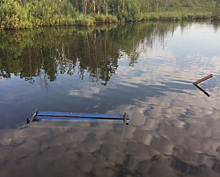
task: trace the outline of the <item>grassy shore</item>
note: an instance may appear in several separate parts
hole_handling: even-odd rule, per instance
[[[198,12],[194,13],[190,12],[159,12],[155,13],[150,13],[144,14],[143,20],[149,21],[153,20],[154,21],[185,21],[202,20],[206,20],[211,18],[212,13],[206,12]]]
[[[126,22],[124,21],[119,21],[116,16],[110,15],[89,15],[77,14],[79,15],[69,16],[71,15],[66,16],[60,15],[62,16],[56,16],[48,22],[43,22],[43,20],[39,19],[27,19],[24,21],[19,20],[18,16],[14,16],[11,18],[6,17],[6,20],[1,23],[1,27],[0,29],[24,29],[42,26],[58,26],[63,25],[68,26],[75,25],[88,27],[97,24],[115,23],[122,22]],[[195,13],[187,12],[188,13],[174,12],[152,12],[150,13],[142,14],[138,20],[135,21],[184,21],[205,20],[220,20],[220,16],[215,16],[208,12],[204,13],[199,12]]]
[[[203,20],[207,20],[209,19],[218,21],[220,20],[220,16],[218,8],[213,12],[207,10],[198,10],[194,12],[192,9],[175,11],[154,12],[142,13],[137,8],[132,16],[127,12],[122,15],[118,14],[119,15],[105,14],[95,15],[91,13],[86,15],[81,12],[76,11],[72,4],[66,0],[62,1],[46,0],[36,1],[32,2],[28,2],[24,5],[22,5],[16,1],[12,0],[2,0],[0,3],[0,29],[24,29],[37,27],[42,26],[52,26],[67,25],[92,26],[96,24],[105,23],[113,23],[130,21],[184,21]]]

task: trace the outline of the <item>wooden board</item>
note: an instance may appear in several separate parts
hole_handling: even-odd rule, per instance
[[[203,78],[198,80],[195,82],[192,83],[195,85],[196,85],[208,79],[213,77],[213,75],[211,74]]]
[[[42,111],[38,111],[36,115],[35,116],[33,121],[40,121],[44,120],[49,121],[75,121],[73,120],[80,121],[86,120],[89,121],[123,121],[126,123],[130,120],[130,116],[127,114],[106,114],[88,113],[78,113],[62,112],[58,112]]]

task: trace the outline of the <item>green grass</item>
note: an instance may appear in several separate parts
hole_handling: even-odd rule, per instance
[[[95,21],[98,22],[104,23],[106,18],[105,15],[102,14],[98,15],[96,13],[95,17]]]
[[[117,17],[113,15],[108,15],[107,14],[106,19],[105,21],[109,23],[113,23],[111,22],[116,23],[118,22],[118,21]]]
[[[80,14],[77,18],[77,19],[76,23],[81,26],[90,26],[94,25],[95,19],[95,18],[89,15],[84,15]]]
[[[95,21],[98,23],[117,23],[118,21],[117,17],[113,15],[107,14],[109,15],[102,15],[104,14],[98,15],[96,13],[95,17]]]
[[[1,13],[0,22],[0,29],[23,29],[36,27],[41,26],[71,25],[90,26],[94,25],[96,21],[96,23],[116,23],[120,21],[120,22],[133,21],[142,21],[140,20],[149,21],[184,21],[203,20],[210,19],[218,21],[220,20],[220,14],[218,9],[212,13],[207,10],[197,8],[191,9],[180,9],[179,11],[159,12],[150,12],[145,14],[138,12],[135,14],[127,14],[128,19],[123,16],[120,18],[110,14],[106,15],[102,14],[93,16],[94,15],[85,15],[75,11],[74,10],[73,6],[66,1],[62,1],[62,7],[58,6],[53,0],[44,0],[38,1],[37,0],[35,4],[27,2],[25,6],[21,6],[17,1],[12,0],[8,0],[4,3],[0,2],[0,15]],[[63,11],[68,7],[69,11]],[[53,8],[50,7],[53,6]]]
[[[150,12],[152,13],[147,13],[143,15],[143,19],[141,20],[150,21],[186,21],[199,20],[203,20],[210,19],[211,15],[211,13],[205,12],[193,12],[195,13],[189,12]]]

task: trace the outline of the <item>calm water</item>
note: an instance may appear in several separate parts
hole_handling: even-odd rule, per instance
[[[0,170],[0,176],[58,176],[115,176],[119,177],[124,176],[210,176],[215,177],[220,176],[220,35],[220,25],[207,22],[195,23],[135,23],[123,25],[100,26],[88,29],[72,27],[60,28],[41,28],[33,30],[19,31],[0,31]],[[29,125],[25,125],[26,119],[36,108],[43,111],[56,111],[121,114],[127,112],[131,117],[131,123],[127,126],[119,123],[89,122],[73,122],[69,123],[53,122],[35,122]],[[212,73],[214,77],[198,85],[212,96],[208,97],[191,83]]]

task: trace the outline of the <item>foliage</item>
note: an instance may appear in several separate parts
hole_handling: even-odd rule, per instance
[[[212,20],[220,21],[220,0],[217,0],[215,9],[213,11],[212,16]]]
[[[206,19],[212,17],[213,20],[219,20],[220,12],[219,0],[146,0],[0,0],[0,29],[18,29],[31,28],[35,26],[74,25],[92,26],[94,22],[109,23],[121,21],[121,22],[126,21],[154,20],[173,21],[183,20]]]
[[[1,28],[10,29],[30,28],[30,27],[34,26],[55,25],[71,25],[75,24],[75,12],[74,8],[71,3],[66,0],[61,1],[51,0],[44,0],[29,2],[27,2],[23,5],[14,0],[2,0],[0,4],[0,12],[1,16],[0,21]]]
[[[105,15],[102,14],[98,15],[98,13],[95,17],[95,21],[101,22],[105,22],[106,18]]]
[[[2,0],[0,3],[0,16],[1,14],[0,21],[0,28],[11,29],[28,28],[32,27],[32,25],[29,20],[28,17],[26,8],[22,8],[16,1],[12,0]]]
[[[80,14],[77,18],[77,24],[81,25],[82,26],[90,26],[94,25],[95,19],[94,17],[87,15]]]
[[[96,22],[107,23],[113,23],[111,22],[115,23],[119,22],[118,21],[117,17],[113,15],[107,14],[109,15],[105,15],[101,14],[100,15],[96,14],[95,16],[95,20]]]
[[[135,0],[113,0],[109,2],[109,5],[110,13],[116,15],[119,20],[122,21],[136,21],[141,19],[140,16],[140,9],[137,4]]]
[[[207,12],[201,13],[202,12],[197,12],[191,13],[193,12],[182,12],[174,11],[172,12],[155,12],[147,13],[145,14],[143,19],[149,21],[149,20],[158,21],[158,20],[163,21],[181,21],[188,20],[186,21],[197,20],[202,20],[209,19],[211,15],[212,14]]]
[[[59,1],[57,2],[53,0],[40,0],[42,1],[37,1],[33,3],[32,7],[29,11],[29,15],[30,13],[34,18],[34,24],[37,25],[69,25],[74,24],[74,19],[73,17],[74,9],[72,5],[66,1]]]

